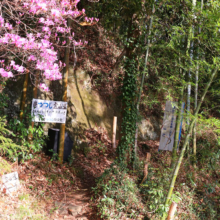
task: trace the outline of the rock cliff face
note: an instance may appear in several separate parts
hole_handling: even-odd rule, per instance
[[[85,128],[97,128],[101,127],[107,131],[110,138],[112,134],[112,128],[113,116],[117,116],[120,123],[120,111],[121,107],[119,98],[112,97],[110,101],[103,100],[97,91],[92,90],[90,76],[84,71],[80,69],[74,71],[70,68],[68,80],[68,89],[67,93],[68,99],[68,108],[66,124],[66,129],[69,133],[72,139],[76,141],[81,139],[83,139],[83,132]],[[150,139],[154,140],[160,137],[160,118],[152,116],[139,122],[139,140],[148,140]],[[9,95],[10,100],[8,110],[12,117],[19,114],[20,102],[24,77],[19,77],[16,82],[9,82],[5,90]],[[49,82],[51,93],[45,93],[41,91],[38,91],[38,98],[41,99],[62,101],[62,88],[61,81],[56,81],[52,82]],[[26,107],[30,112],[33,90],[33,86],[29,80],[29,85],[27,95]],[[47,133],[48,127],[59,128],[59,124],[45,123],[45,133]]]
[[[99,96],[98,92],[91,89],[91,85],[90,78],[84,71],[80,70],[76,70],[75,73],[71,70],[69,75],[68,84],[68,88],[67,95],[69,99],[69,102],[75,106],[76,116],[70,120],[71,114],[68,115],[69,125],[73,127],[79,123],[89,128],[94,127],[102,127],[108,131],[109,135],[111,135],[113,115],[119,116],[120,106],[117,108],[116,100],[112,102],[112,105],[108,107],[103,99]]]
[[[160,125],[161,127],[160,121],[157,117],[153,116],[151,116],[147,119],[142,119],[138,126],[139,130],[138,136],[139,140],[144,140],[142,141],[151,140],[157,140],[160,136]]]

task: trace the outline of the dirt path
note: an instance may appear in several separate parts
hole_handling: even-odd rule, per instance
[[[26,190],[24,185],[21,185],[20,190],[14,194],[8,195],[0,194],[0,219],[4,220],[8,219],[11,220],[17,220],[15,219],[23,220],[29,219],[38,220],[49,219],[58,220],[62,219],[83,220],[87,220],[98,219],[96,214],[93,208],[90,203],[91,193],[86,190],[77,190],[72,193],[68,193],[68,194],[64,199],[60,200],[53,201],[50,199],[45,200],[41,198],[37,198],[32,192],[31,194],[27,188]]]
[[[90,169],[92,165],[84,162],[86,161],[83,155],[78,157],[78,159],[71,165],[66,164],[62,165],[50,160],[51,159],[43,154],[39,154],[36,158],[19,165],[12,166],[11,172],[19,172],[20,188],[16,193],[9,195],[0,192],[0,219],[4,220],[8,219],[13,220],[17,219],[21,220],[30,219],[46,219],[51,219],[56,220],[64,219],[93,220],[98,219],[94,207],[91,200],[92,194],[91,187],[94,186],[95,178],[92,174]]]
[[[57,215],[58,219],[71,219],[76,220],[74,219],[81,220],[88,220],[97,219],[97,217],[93,211],[91,206],[90,205],[90,201],[91,195],[88,191],[88,190],[78,190],[73,193],[68,195],[64,201],[62,202],[55,201],[55,207],[57,207]]]

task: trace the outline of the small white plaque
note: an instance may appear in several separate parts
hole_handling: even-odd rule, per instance
[[[12,172],[14,173],[10,173],[8,174],[2,175],[1,180],[1,185],[0,183],[1,189],[1,191],[6,192],[4,193],[9,194],[13,192],[17,191],[20,185],[18,174],[17,172]]]

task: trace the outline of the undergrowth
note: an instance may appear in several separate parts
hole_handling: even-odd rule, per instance
[[[138,187],[134,179],[129,176],[125,170],[122,170],[118,165],[113,165],[110,169],[106,170],[102,176],[98,179],[97,184],[93,189],[95,196],[96,202],[97,200],[98,213],[102,218],[107,219],[120,219],[127,218],[138,219],[142,219],[145,212],[144,204],[142,203],[141,198]]]
[[[167,194],[169,187],[172,170],[169,168],[165,168],[161,169],[161,167],[159,168],[150,167],[148,177],[144,184],[143,183],[140,187],[142,198],[147,208],[149,213],[153,216],[158,218],[163,214],[164,210],[168,211],[169,207],[165,207],[164,204]],[[175,192],[174,194],[173,192],[172,199],[170,200],[177,202],[181,201],[181,196],[179,192]]]
[[[43,134],[45,133],[44,132],[43,128],[44,124],[40,123],[36,124],[36,122],[33,128],[31,125],[32,117],[30,113],[28,113],[28,110],[24,112],[23,120],[21,120],[15,117],[9,121],[8,125],[15,135],[11,137],[16,144],[20,146],[21,146],[22,151],[18,151],[18,159],[23,161],[29,159],[33,158],[33,154],[41,151],[46,143],[47,136]]]
[[[1,91],[0,98],[0,156],[5,156],[9,159],[14,161],[18,160],[24,160],[28,159],[33,158],[33,154],[42,150],[43,146],[45,143],[46,137],[43,130],[43,124],[40,123],[32,128],[31,123],[32,117],[29,110],[25,110],[23,120],[19,120],[17,116],[13,118],[10,118],[5,110],[7,107],[8,95]],[[1,87],[5,85],[5,83],[0,83]],[[8,118],[10,120],[7,120],[7,116]],[[4,164],[1,165],[4,166]]]
[[[24,152],[24,149],[20,146],[14,143],[12,139],[7,136],[12,135],[14,136],[14,134],[7,129],[6,128],[6,119],[1,117],[0,118],[0,155],[6,155],[11,159],[18,156],[18,152]]]
[[[196,168],[192,166],[190,158],[185,157],[180,173],[177,178],[177,182],[170,203],[166,208],[164,204],[170,184],[170,179],[172,175],[172,170],[169,166],[170,161],[170,154],[162,152],[152,152],[152,159],[148,168],[148,176],[146,180],[143,184],[139,184],[143,177],[143,163],[139,162],[139,168],[135,172],[123,169],[118,165],[114,164],[110,169],[106,170],[102,176],[97,181],[97,185],[93,189],[98,210],[98,215],[103,219],[122,219],[126,218],[133,219],[160,219],[164,210],[168,211],[170,205],[173,201],[177,203],[178,208],[175,216],[179,219],[207,219],[214,220],[219,218],[220,208],[219,204],[220,198],[220,186],[218,177],[219,173],[219,145],[218,140],[210,142],[209,140],[200,138],[198,141],[198,162]]]

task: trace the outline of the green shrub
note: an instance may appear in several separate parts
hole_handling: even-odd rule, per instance
[[[97,198],[98,206],[97,204],[98,209],[98,213],[102,218],[109,219],[122,219],[122,217],[130,218],[135,219],[140,219],[141,215],[145,213],[144,206],[141,201],[141,197],[139,193],[139,190],[135,182],[126,172],[121,170],[118,166],[114,165],[113,167],[106,171],[98,181],[97,186],[93,189],[95,194],[95,198]]]
[[[164,205],[168,190],[169,189],[171,173],[172,173],[170,168],[165,168],[161,169],[157,168],[149,168],[149,172],[148,177],[144,184],[141,185],[141,193],[143,196],[143,201],[145,202],[147,209],[150,213],[155,213],[158,217],[163,214],[164,210],[168,211],[168,207],[165,207]],[[178,192],[174,192],[172,196],[171,201],[179,202],[181,200],[180,195]]]
[[[198,198],[203,202],[197,203],[193,203],[193,212],[194,210],[196,217],[197,215],[197,219],[205,220],[208,219],[212,220],[219,219],[219,214],[218,216],[219,210],[219,209],[216,202],[213,198],[206,196],[201,198],[201,196]]]
[[[0,176],[4,174],[4,173],[8,173],[11,172],[11,166],[7,161],[0,157]]]
[[[206,138],[202,138],[200,137],[197,142],[197,153],[198,167],[202,170],[207,170],[206,172],[212,171],[213,175],[218,177],[220,174],[220,159],[219,161],[220,155],[220,147],[219,149],[220,143],[220,138],[216,138],[215,140],[209,140]]]
[[[0,155],[5,155],[9,157],[10,159],[14,159],[17,158],[18,154],[18,152],[24,152],[24,149],[20,146],[14,143],[12,139],[7,136],[11,135],[14,136],[14,134],[7,129],[5,128],[6,124],[6,120],[5,117],[0,117]]]
[[[30,113],[24,112],[23,119],[21,122],[19,119],[15,118],[9,121],[9,127],[13,132],[15,135],[13,136],[13,140],[16,144],[20,145],[23,150],[19,152],[19,159],[23,160],[32,158],[34,153],[41,151],[45,142],[47,137],[44,133],[43,129],[43,125],[44,124],[40,123],[36,126],[36,125],[32,128],[31,124],[32,118]]]

